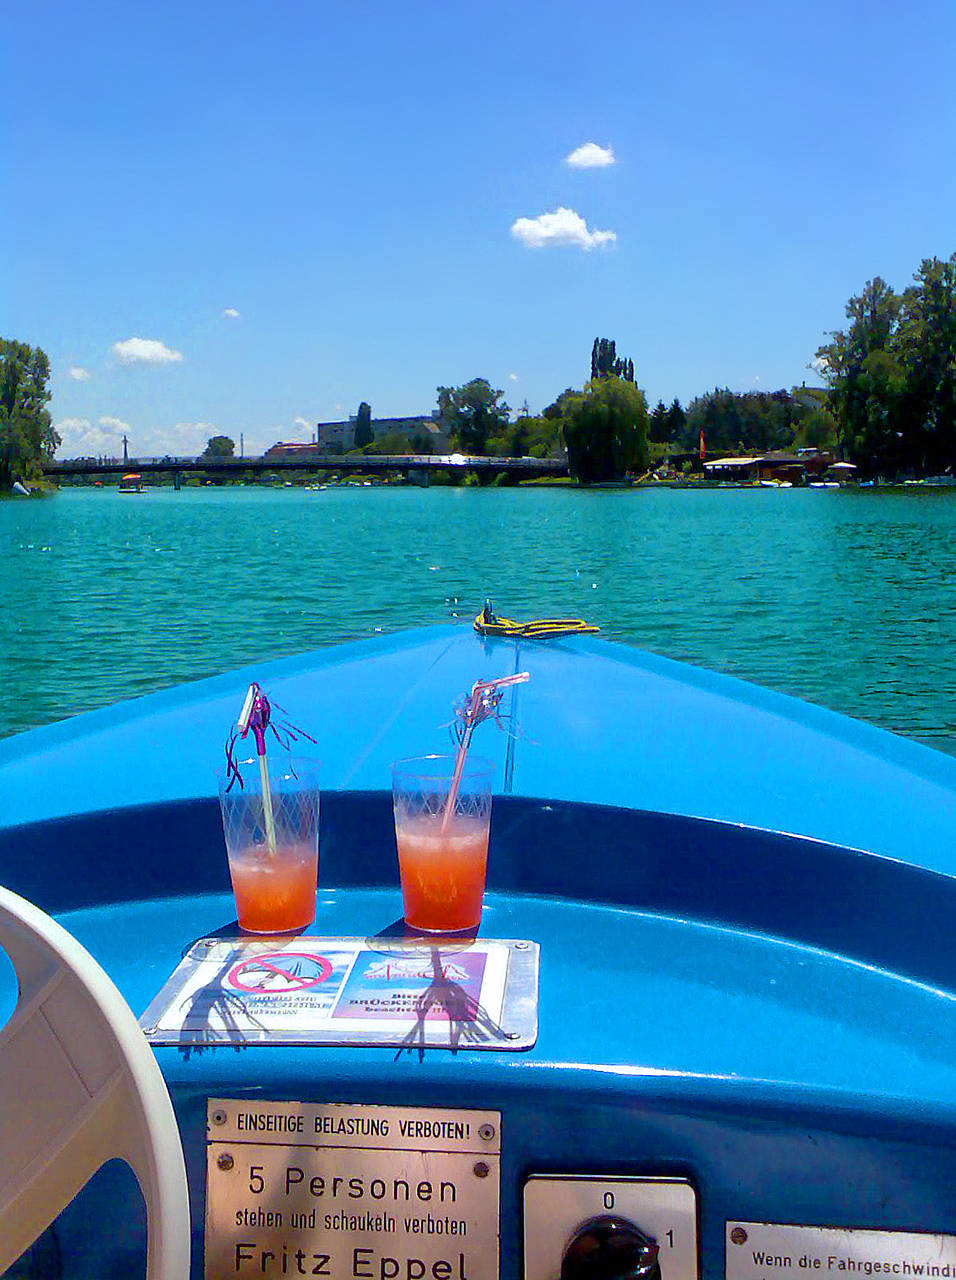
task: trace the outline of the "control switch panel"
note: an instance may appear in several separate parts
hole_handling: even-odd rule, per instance
[[[551,1174],[530,1176],[524,1187],[524,1280],[698,1280],[696,1191],[688,1181],[666,1178],[611,1178]]]

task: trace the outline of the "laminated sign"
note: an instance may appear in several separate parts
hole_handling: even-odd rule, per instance
[[[492,1111],[468,1111],[357,1105],[209,1099],[208,1119],[205,1275],[208,1280],[242,1277],[324,1276],[332,1280],[498,1280],[500,1113]]]
[[[479,940],[446,942],[395,941],[300,936],[276,939],[203,939],[192,947],[139,1021],[152,1042],[191,1045],[214,1043],[327,1043],[516,1050],[533,1045],[537,1031],[538,946],[526,941]]]

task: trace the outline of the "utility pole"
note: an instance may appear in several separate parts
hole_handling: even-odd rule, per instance
[[[125,466],[128,464],[128,442],[127,437],[124,433],[123,441],[124,453],[123,461]]]
[[[240,458],[244,458],[244,435],[241,431],[240,436]]]

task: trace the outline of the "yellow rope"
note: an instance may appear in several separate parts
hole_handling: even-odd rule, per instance
[[[561,618],[537,619],[522,623],[506,618],[496,616],[487,607],[475,617],[474,628],[479,634],[510,638],[544,638],[573,634],[597,634],[600,628],[579,618]]]

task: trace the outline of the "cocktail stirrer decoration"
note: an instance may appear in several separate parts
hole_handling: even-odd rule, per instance
[[[453,776],[443,814],[441,832],[445,834],[455,809],[455,803],[468,749],[474,729],[484,720],[492,716],[497,719],[498,708],[507,687],[526,682],[530,679],[530,672],[521,672],[513,675],[486,681],[477,680],[470,691],[455,708],[456,718],[453,731],[457,741],[457,746]]]
[[[242,778],[234,757],[235,742],[239,738],[245,738],[250,730],[255,738],[261,784],[266,842],[270,854],[275,855],[277,847],[272,799],[266,759],[266,732],[270,727],[280,745],[287,747],[301,736],[311,742],[315,741],[311,736],[285,721],[274,722],[272,714],[273,706],[257,682],[253,682],[249,687],[238,718],[226,745],[227,772],[230,776],[227,792],[237,780],[242,788]]]

